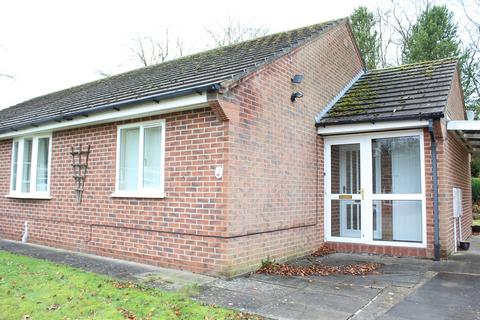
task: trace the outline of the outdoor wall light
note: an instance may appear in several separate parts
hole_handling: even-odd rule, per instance
[[[294,102],[295,102],[297,98],[301,98],[305,95],[302,92],[298,91],[293,93],[292,93],[291,97],[291,101]]]
[[[298,74],[294,75],[291,79],[292,83],[295,84],[300,84],[303,80],[304,76],[301,74]]]

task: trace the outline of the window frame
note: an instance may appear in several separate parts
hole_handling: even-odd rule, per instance
[[[43,133],[45,134],[40,134],[17,137],[12,140],[11,149],[10,177],[9,190],[7,197],[14,198],[39,199],[51,199],[50,192],[51,181],[52,143],[52,133]],[[38,148],[38,141],[43,138],[49,138],[48,149],[48,163],[47,186],[47,191],[36,191],[37,183]],[[23,169],[24,149],[24,144],[26,139],[31,139],[32,141],[31,170],[30,168],[30,187],[28,192],[22,192]],[[17,152],[17,161],[15,190],[13,190],[14,166],[14,147],[15,143],[18,143]]]
[[[164,118],[159,120],[145,121],[126,124],[117,126],[116,166],[115,171],[116,172],[115,181],[115,190],[111,197],[124,197],[147,198],[163,198],[166,196],[164,187],[165,181],[165,150],[166,122]],[[133,128],[139,128],[139,146],[138,161],[137,190],[120,190],[120,166],[121,134],[121,130],[126,129],[130,129]],[[161,136],[160,141],[161,145],[160,154],[160,166],[161,170],[160,175],[160,186],[157,188],[143,188],[143,179],[144,163],[143,159],[144,141],[144,132],[145,128],[161,126]]]

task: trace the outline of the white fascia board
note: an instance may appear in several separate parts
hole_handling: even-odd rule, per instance
[[[150,101],[123,107],[118,112],[114,109],[102,112],[90,114],[89,117],[79,116],[71,120],[66,120],[62,122],[51,122],[35,127],[0,134],[0,140],[15,137],[56,131],[94,125],[104,123],[149,116],[173,112],[196,109],[204,106],[207,102],[207,94],[203,92],[200,94],[193,94],[169,99],[161,100],[158,102]]]
[[[475,131],[480,131],[480,120],[449,120],[451,121],[447,121],[447,130],[452,131],[470,131],[468,130]]]
[[[325,127],[320,126],[317,129],[318,134],[323,135],[331,135],[346,134],[366,132],[381,131],[397,130],[404,129],[409,129],[427,127],[429,122],[426,120],[406,120],[404,121],[385,121],[374,123],[343,124],[335,125],[329,125]]]

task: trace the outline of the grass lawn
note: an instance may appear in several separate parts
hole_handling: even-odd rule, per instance
[[[111,278],[56,264],[46,261],[0,251],[0,319],[113,319],[241,319],[247,319],[247,316],[225,309],[202,305],[189,299],[187,293],[174,293],[145,288],[129,283],[119,282]]]
[[[475,226],[480,226],[480,219],[474,219],[472,225]]]

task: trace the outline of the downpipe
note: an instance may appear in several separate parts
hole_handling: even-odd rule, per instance
[[[439,262],[440,258],[440,252],[439,229],[439,218],[438,195],[438,186],[437,163],[437,150],[436,141],[433,128],[433,120],[431,119],[429,120],[428,129],[431,140],[431,149],[432,167],[433,189],[433,199],[434,221],[434,260]]]

